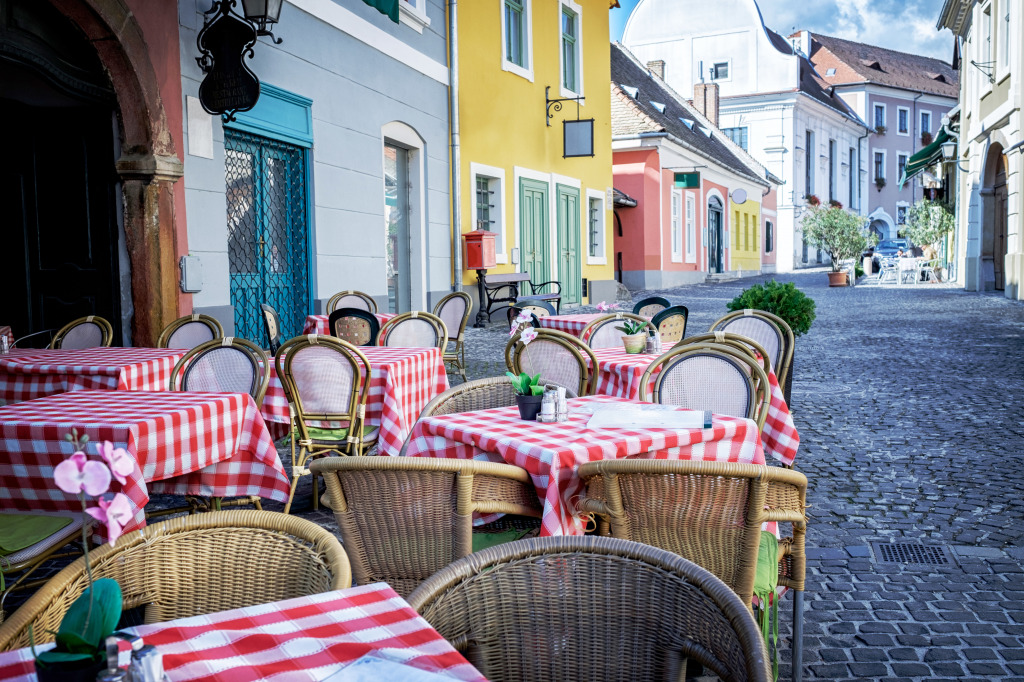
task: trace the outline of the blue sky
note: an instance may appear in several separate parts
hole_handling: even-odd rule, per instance
[[[942,3],[938,0],[805,0],[799,3],[792,0],[757,0],[767,26],[785,36],[796,30],[803,29],[902,51],[927,55],[949,61],[952,56],[953,35],[947,30],[936,31],[935,26]],[[628,15],[639,0],[619,0],[621,8],[611,10],[611,40],[619,40]]]

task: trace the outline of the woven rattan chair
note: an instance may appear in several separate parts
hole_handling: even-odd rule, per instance
[[[281,331],[281,327],[279,315],[274,308],[267,304],[261,304],[261,308],[265,331],[268,339],[268,347],[272,356],[276,356],[284,341]]]
[[[50,348],[57,349],[80,349],[98,347],[111,347],[113,340],[113,327],[105,318],[93,315],[89,315],[72,321],[56,332],[50,344]]]
[[[121,587],[124,610],[144,607],[144,622],[149,624],[347,588],[351,585],[351,570],[344,550],[333,534],[311,522],[272,512],[233,510],[171,519],[122,536],[113,547],[105,545],[90,550],[93,577],[114,578]],[[88,585],[84,556],[61,571],[0,626],[0,651],[29,646],[29,626],[33,627],[35,644],[51,641],[67,609]]]
[[[528,297],[521,297],[516,300],[515,306],[521,310],[526,310],[532,313],[538,317],[551,316],[557,315],[556,308],[546,301],[539,299]]]
[[[472,552],[473,512],[511,514],[540,518],[541,509],[536,490],[527,471],[512,465],[478,461],[424,457],[369,457],[365,458],[327,458],[312,462],[311,471],[324,476],[329,499],[358,584],[385,581],[405,597],[427,578],[457,559]]]
[[[334,294],[329,300],[327,306],[327,313],[329,314],[341,308],[354,308],[364,310],[370,313],[376,313],[378,309],[376,302],[371,296],[362,292],[353,290],[346,290]]]
[[[658,331],[663,343],[675,344],[684,338],[688,319],[688,309],[684,306],[670,306],[659,312],[652,318],[651,323]]]
[[[676,344],[676,347],[692,344],[706,344],[710,343],[729,346],[743,351],[758,360],[766,374],[771,370],[771,364],[767,351],[758,343],[749,337],[722,331],[708,333],[700,334],[685,338]]]
[[[258,407],[262,405],[269,381],[269,359],[262,349],[247,340],[236,337],[225,337],[203,343],[186,353],[176,364],[171,373],[170,391],[247,393],[252,396]]]
[[[207,315],[195,313],[178,319],[166,326],[159,336],[157,343],[157,348],[186,349],[191,349],[201,344],[224,336],[223,328],[217,319]]]
[[[441,319],[449,333],[448,346],[445,350],[444,357],[445,364],[450,366],[462,376],[463,381],[467,381],[464,342],[465,329],[470,317],[472,301],[469,295],[460,291],[449,294],[440,300],[433,310],[433,314]]]
[[[328,327],[332,336],[357,346],[372,346],[376,345],[380,329],[379,319],[372,313],[361,309],[345,307],[336,309],[330,313]]]
[[[650,321],[638,315],[620,312],[599,317],[587,324],[581,332],[579,338],[585,342],[591,349],[616,348],[623,348],[621,339],[626,334],[615,327],[623,326],[625,319],[643,322],[647,325],[647,329],[654,328]]]
[[[598,514],[601,533],[656,546],[697,563],[728,584],[748,606],[752,601],[762,524],[771,521],[792,523],[793,535],[779,542],[779,585],[796,590],[794,604],[793,671],[800,671],[802,656],[802,613],[806,568],[805,548],[807,479],[803,474],[777,467],[721,462],[620,459],[586,463],[579,468],[579,476],[586,483],[587,493],[576,505],[580,511]]]
[[[505,376],[469,381],[449,389],[431,400],[420,413],[419,419],[450,414],[456,414],[500,407],[516,406],[516,393],[510,378]],[[566,388],[567,398],[579,397],[573,390]],[[548,385],[543,379],[541,384]]]
[[[532,376],[537,374],[547,383],[563,387],[580,395],[592,395],[596,389],[598,361],[589,347],[573,335],[551,329],[538,329],[536,338],[528,344],[521,342],[521,332],[517,332],[506,345],[505,358],[507,369],[517,375],[524,372]]]
[[[400,314],[386,322],[381,329],[378,339],[378,346],[397,347],[420,347],[425,348],[436,347],[445,352],[448,340],[448,331],[443,321],[431,313],[415,311]]]
[[[291,339],[283,346],[276,359],[276,369],[289,401],[292,425],[291,434],[292,483],[285,513],[289,513],[299,478],[309,473],[308,464],[311,459],[332,453],[362,455],[379,437],[379,427],[371,427],[365,424],[365,408],[369,387],[371,366],[366,357],[357,347],[332,337],[310,335]],[[319,506],[318,480],[314,477],[313,509]]]
[[[657,403],[674,405],[697,410],[707,410],[720,415],[749,418],[755,421],[760,432],[768,413],[768,379],[758,361],[749,354],[730,346],[711,344],[688,344],[677,347],[657,358],[647,369],[641,379],[639,398]]]
[[[661,297],[648,297],[636,303],[633,309],[633,313],[640,316],[651,320],[655,315],[665,309],[670,307],[671,303],[668,299]]]
[[[59,530],[25,548],[0,557],[0,572],[3,576],[6,587],[0,594],[0,624],[5,619],[4,604],[9,594],[15,591],[32,588],[45,583],[48,579],[30,580],[34,571],[47,561],[54,559],[61,559],[81,554],[82,523],[91,522],[90,518],[81,513],[65,512],[34,511],[28,512],[5,509],[2,514],[16,516],[4,519],[4,523],[18,524],[17,516],[42,515],[67,518],[71,522]],[[76,551],[62,552],[66,548],[71,547],[75,542]],[[14,574],[18,575],[12,582],[11,578]]]
[[[791,382],[790,373],[795,345],[795,337],[789,325],[781,318],[771,313],[759,310],[747,309],[733,312],[721,318],[712,325],[709,331],[726,331],[747,336],[761,344],[768,353],[778,381],[783,390],[788,405],[790,401]]]
[[[697,660],[724,680],[741,682],[773,679],[763,639],[747,607],[725,583],[695,564],[657,547],[605,537],[542,537],[510,543],[469,555],[436,573],[410,595],[408,602],[486,677],[495,682],[547,682],[551,680],[681,680],[685,658]]]

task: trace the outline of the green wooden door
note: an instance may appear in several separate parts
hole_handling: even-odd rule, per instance
[[[548,199],[548,184],[532,180],[520,179],[520,230],[521,270],[530,274],[533,283],[539,283],[551,280],[548,258],[550,239]],[[521,295],[528,292],[521,291]]]
[[[561,283],[562,303],[576,304],[581,302],[581,274],[579,253],[580,235],[580,193],[578,189],[557,184],[557,242],[558,279]]]

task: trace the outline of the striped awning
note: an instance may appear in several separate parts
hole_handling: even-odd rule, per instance
[[[910,157],[898,182],[898,189],[902,189],[906,182],[933,165],[942,158],[942,144],[950,140],[950,136],[942,129],[931,144],[926,146]]]

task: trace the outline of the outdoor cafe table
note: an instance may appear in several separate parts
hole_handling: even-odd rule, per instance
[[[647,368],[659,355],[653,354],[627,354],[623,348],[594,349],[599,367],[596,393],[639,400],[640,380]],[[768,371],[771,390],[769,410],[762,433],[762,444],[765,452],[786,465],[792,465],[795,460],[800,439],[774,371]]]
[[[81,511],[78,499],[62,492],[53,481],[53,468],[74,452],[65,437],[72,429],[89,436],[88,453],[104,440],[126,449],[137,463],[124,486],[113,480],[110,491],[125,493],[132,505],[135,519],[125,528],[126,532],[145,526],[144,508],[152,493],[214,497],[257,496],[285,503],[291,488],[272,440],[254,402],[249,394],[173,392],[134,392],[85,390],[69,392],[0,407],[0,509]]]
[[[167,391],[173,366],[188,350],[182,349],[96,347],[84,349],[14,349],[10,354],[0,355],[0,404],[8,404],[47,396],[69,391],[89,389],[104,389],[128,391]]]
[[[366,425],[380,427],[379,449],[382,454],[397,455],[422,410],[429,401],[449,388],[443,356],[439,348],[410,348],[366,346],[359,349],[371,363],[371,378],[366,407]],[[276,371],[276,366],[272,365],[269,385],[261,409],[264,418],[272,428],[276,437],[286,434],[290,420],[288,400]]]
[[[597,313],[593,314],[573,314],[538,317],[540,327],[565,332],[573,335],[579,337],[586,325],[599,318],[607,315],[610,313]]]
[[[528,422],[521,419],[517,407],[505,407],[427,418],[419,421],[413,431],[407,455],[482,460],[509,463],[528,470],[543,507],[541,536],[582,535],[585,530],[585,519],[576,514],[575,502],[585,489],[577,473],[579,466],[587,462],[628,457],[647,459],[674,459],[766,464],[755,421],[747,419],[714,415],[711,429],[586,429],[593,408],[603,404],[638,404],[625,398],[606,396],[589,396],[569,400],[569,421],[561,423]]]
[[[329,322],[329,315],[308,315],[304,323],[303,334],[315,334],[330,335]],[[373,313],[382,327],[388,320],[395,317],[397,313]]]
[[[173,682],[204,680],[216,682],[241,682],[270,679],[292,682],[324,680],[366,654],[466,682],[486,682],[485,678],[385,582],[371,584],[265,604],[126,629],[130,633],[138,635],[161,652],[167,679]],[[29,682],[36,679],[31,647],[0,653],[0,682]],[[37,650],[51,648],[50,644],[38,646]]]

